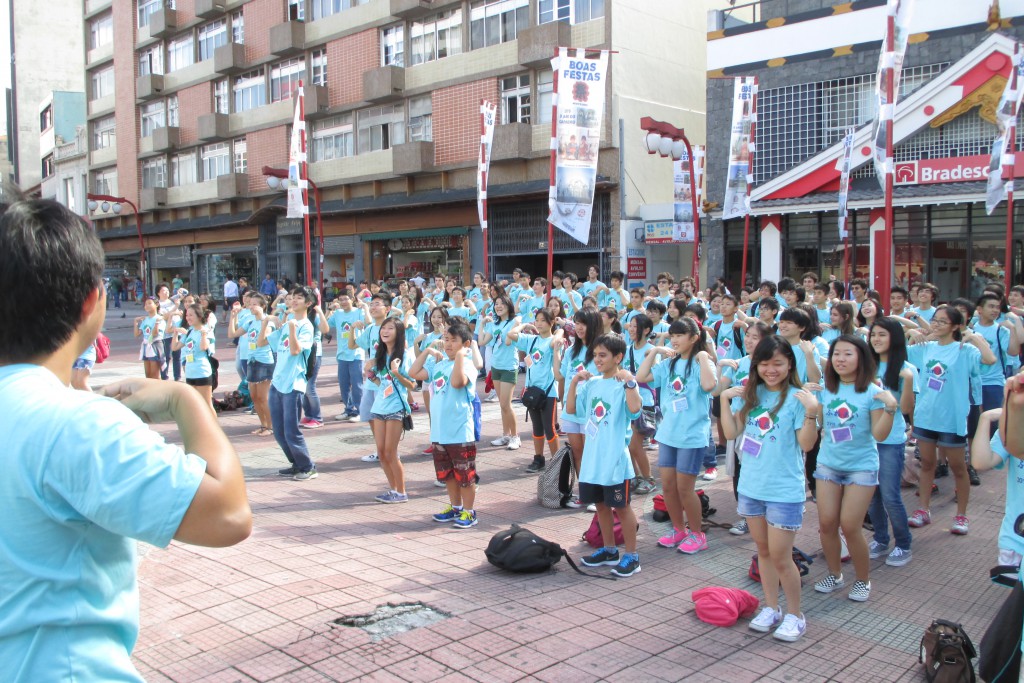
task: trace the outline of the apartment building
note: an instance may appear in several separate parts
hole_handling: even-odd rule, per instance
[[[624,267],[626,250],[619,222],[650,202],[672,202],[671,164],[643,153],[639,117],[650,116],[685,127],[695,145],[704,139],[704,31],[709,2],[682,3],[660,0],[87,0],[84,4],[90,192],[131,200],[140,210],[151,283],[189,269],[194,290],[218,292],[226,274],[298,278],[303,267],[302,221],[286,218],[284,192],[269,188],[262,168],[286,168],[295,92],[304,81],[310,179],[320,188],[322,226],[318,226],[312,196],[314,255],[323,231],[324,279],[335,281],[437,271],[464,277],[483,268],[483,247],[476,210],[476,163],[481,99],[499,103],[489,190],[489,270],[502,275],[521,265],[539,275],[545,270],[552,97],[551,59],[557,46],[612,50],[590,244],[584,245],[561,233],[554,240],[557,266],[582,271],[595,262],[605,271]],[[139,259],[135,217],[126,202],[117,215],[101,205],[91,212],[113,268],[135,272]],[[688,272],[692,245],[668,246],[664,251]]]
[[[759,80],[748,274],[748,282],[799,276],[808,271],[844,279],[844,251],[849,250],[849,277],[868,277],[875,287],[882,277],[904,286],[920,280],[937,284],[942,300],[978,295],[988,281],[1002,281],[1009,267],[1012,281],[1021,283],[1023,245],[1015,228],[1010,258],[1006,253],[1007,210],[1005,201],[989,216],[985,210],[985,173],[996,130],[994,114],[1010,71],[1015,42],[1024,38],[1024,11],[1018,3],[964,2],[937,0],[916,3],[894,117],[895,175],[892,273],[881,274],[874,268],[881,241],[873,238],[884,224],[884,199],[871,162],[871,123],[875,116],[875,76],[886,20],[885,0],[860,0],[839,5],[820,0],[763,0],[724,13],[718,27],[708,33],[708,110],[715,113],[709,127],[708,200],[722,204],[725,191],[734,76],[756,76]],[[721,221],[721,208],[715,210],[708,235],[709,272],[722,272],[733,287],[740,286],[744,220]],[[849,199],[848,244],[838,238],[837,209],[841,141],[848,127],[856,128]],[[1024,144],[1024,129],[1018,117],[1016,150]],[[1013,212],[1020,225],[1019,202]]]

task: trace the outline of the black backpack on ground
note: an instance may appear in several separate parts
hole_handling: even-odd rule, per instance
[[[507,530],[499,532],[492,537],[485,551],[486,557],[491,564],[498,568],[517,573],[536,573],[548,571],[564,557],[575,570],[581,573],[564,549],[558,544],[541,538],[532,532],[515,524]]]

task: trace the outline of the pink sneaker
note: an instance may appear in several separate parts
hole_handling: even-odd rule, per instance
[[[429,455],[433,454],[434,448],[432,444],[425,448],[421,453],[425,455]]]
[[[910,527],[919,528],[931,523],[930,512],[924,509],[917,509],[908,519],[908,523]]]
[[[702,550],[706,550],[708,546],[705,534],[701,532],[691,532],[678,544],[678,552],[686,554],[695,554]]]
[[[673,533],[663,537],[658,540],[658,545],[662,547],[671,548],[678,546],[681,541],[689,535],[689,530],[679,530],[673,529]]]

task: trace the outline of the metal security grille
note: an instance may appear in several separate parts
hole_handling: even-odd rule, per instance
[[[547,218],[549,213],[546,203],[537,202],[526,204],[492,204],[489,208],[490,255],[494,256],[547,254],[547,247],[541,245],[547,242],[548,229]],[[594,202],[589,246],[585,247],[568,234],[558,229],[554,229],[554,251],[559,252],[583,251],[602,248],[611,244],[610,196],[606,193],[596,195]]]
[[[876,74],[872,73],[852,77],[762,90],[758,94],[757,152],[754,163],[755,183],[762,183],[792,168],[840,140],[848,127],[865,125],[874,118],[876,106],[874,94]],[[904,98],[950,65],[949,61],[936,64],[905,68],[902,72],[899,99]]]

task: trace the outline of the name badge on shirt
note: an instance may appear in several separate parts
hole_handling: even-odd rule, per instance
[[[598,433],[598,425],[592,420],[588,420],[585,426],[585,435],[592,437],[596,437]]]
[[[830,435],[833,443],[839,443],[848,442],[853,440],[852,427],[837,427],[830,429]]]
[[[534,363],[532,357],[533,356],[527,355],[525,358],[525,365],[527,368],[531,368]]]
[[[930,377],[927,382],[927,388],[934,391],[939,392],[943,390],[946,380],[944,379],[934,377]]]
[[[384,398],[390,397],[394,392],[394,385],[389,382],[383,387],[383,394]]]
[[[193,362],[194,358],[195,357],[191,354],[187,354],[189,355],[186,355],[186,362]]]
[[[685,412],[688,408],[688,402],[686,397],[681,397],[672,401],[672,406],[673,412]]]
[[[726,358],[724,357],[728,354],[727,353],[726,349],[722,346],[718,346],[717,351],[717,355],[721,358]]]
[[[741,452],[746,455],[756,458],[760,455],[763,446],[762,442],[749,435],[744,435],[744,436],[741,446]]]
[[[250,351],[256,350],[257,348],[257,344],[253,342],[250,342],[248,347]]]

